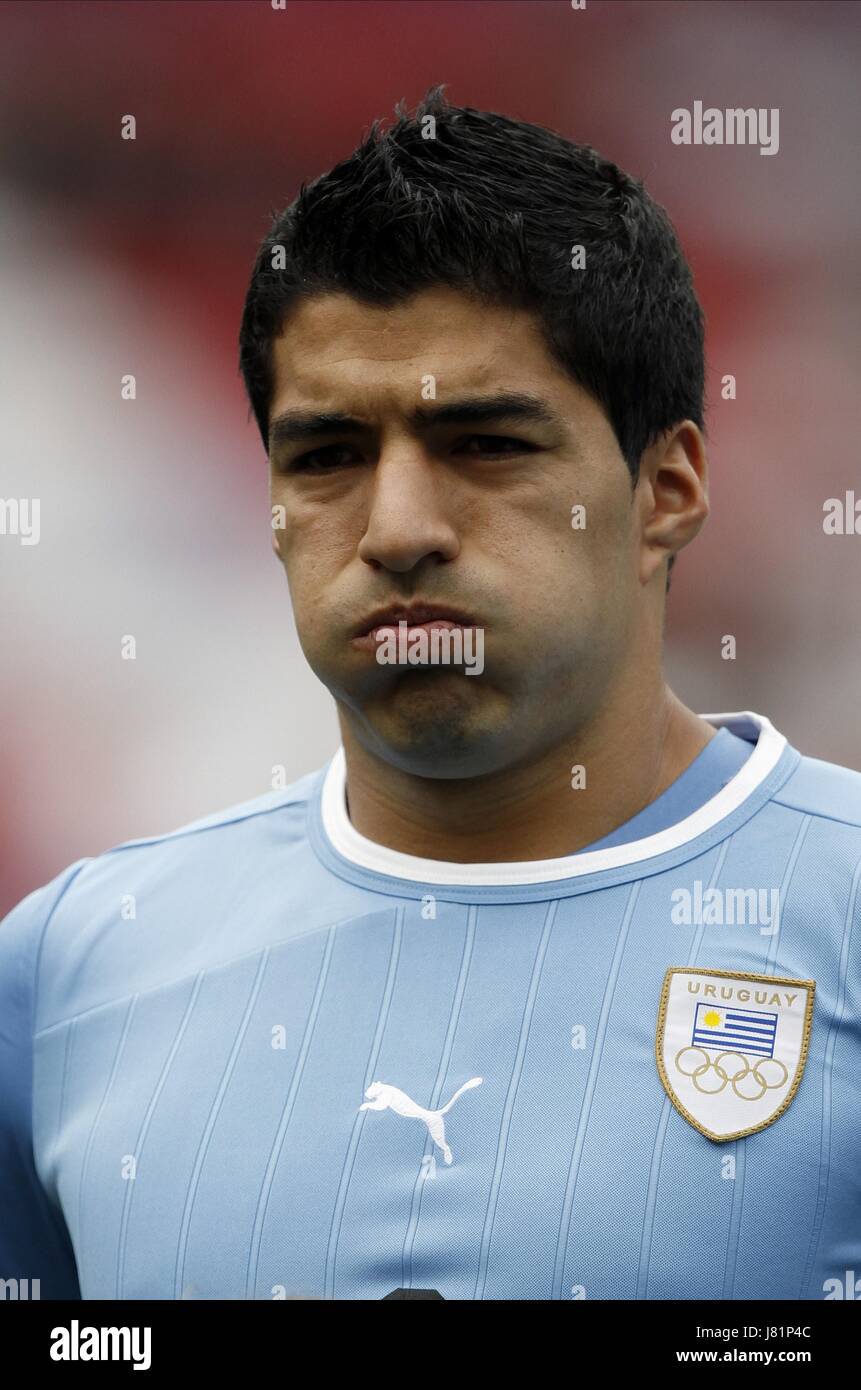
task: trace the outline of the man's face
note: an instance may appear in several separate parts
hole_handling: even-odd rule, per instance
[[[337,701],[341,718],[366,748],[415,776],[471,777],[528,761],[572,734],[595,713],[629,651],[641,591],[637,563],[639,539],[628,471],[605,412],[553,361],[535,320],[528,312],[482,303],[456,290],[436,286],[393,308],[369,307],[342,293],[300,300],[274,344],[274,385],[269,428],[287,411],[294,431],[270,429],[271,504],[284,509],[284,527],[272,534],[288,578],[300,643],[311,667]],[[473,676],[462,666],[385,664],[352,637],[361,621],[382,607],[422,603],[453,606],[484,632],[484,670]],[[547,419],[513,418],[497,411],[485,420],[434,419],[435,410],[506,393],[533,398],[544,405]],[[325,414],[350,417],[356,424],[293,437],[297,417]],[[585,526],[571,526],[574,507],[585,508]]]

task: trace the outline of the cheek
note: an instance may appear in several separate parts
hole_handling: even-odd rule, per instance
[[[281,554],[296,614],[297,620],[313,617],[315,605],[320,607],[327,591],[332,585],[334,568],[329,550],[324,546],[314,544],[305,533],[300,534],[294,533],[289,536],[285,534],[282,545]]]
[[[553,525],[534,535],[534,545],[520,554],[517,562],[522,583],[514,588],[522,596],[516,601],[530,610],[524,613],[525,627],[555,635],[560,645],[573,652],[585,643],[596,651],[608,641],[617,626],[619,612],[626,607],[629,576],[630,528],[626,511],[604,496],[581,495],[574,504],[568,495],[558,500],[558,516]]]
[[[578,497],[569,516],[568,546],[572,561],[580,572],[590,576],[594,584],[604,588],[617,582],[620,575],[627,570],[632,531],[630,497],[620,489],[615,488],[610,492],[596,490]]]
[[[302,644],[322,649],[331,630],[333,614],[338,612],[345,592],[344,574],[354,560],[356,546],[327,520],[323,522],[316,519],[309,524],[308,519],[296,518],[287,525],[281,535],[280,555],[286,575],[296,625]]]
[[[338,531],[333,526],[332,516],[319,507],[311,507],[300,499],[273,490],[272,505],[277,514],[280,527],[277,533],[279,554],[287,569],[291,585],[299,582],[300,573],[314,568],[331,549],[333,536]]]
[[[548,604],[604,590],[612,582],[630,542],[630,519],[619,498],[596,488],[566,486],[564,482],[554,487],[550,496],[545,492],[518,500],[518,506],[501,510],[496,517],[498,524],[482,544],[482,549],[505,561],[515,593],[536,596]]]

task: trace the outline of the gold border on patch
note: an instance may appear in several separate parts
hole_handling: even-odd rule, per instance
[[[785,1113],[795,1096],[806,1066],[812,1021],[816,982],[811,980],[687,966],[668,967],[665,974],[660,1000],[655,1042],[655,1055],[659,1076],[664,1089],[674,1107],[693,1128],[715,1143],[724,1143],[756,1133],[770,1126]],[[789,1091],[773,1114],[758,1124],[724,1135],[715,1134],[698,1121],[677,1098],[664,1068],[662,1055],[667,1011],[672,981],[675,974],[708,976],[734,981],[744,981],[771,986],[793,986],[807,990],[803,1031],[795,1075]]]

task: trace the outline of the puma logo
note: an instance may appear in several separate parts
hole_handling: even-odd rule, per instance
[[[445,1164],[449,1166],[453,1162],[451,1150],[445,1140],[444,1116],[464,1092],[482,1084],[483,1078],[475,1077],[459,1087],[445,1106],[438,1110],[429,1110],[417,1104],[406,1093],[395,1086],[377,1081],[373,1082],[364,1093],[366,1098],[359,1110],[381,1110],[390,1109],[401,1116],[423,1120],[435,1145],[441,1149]]]

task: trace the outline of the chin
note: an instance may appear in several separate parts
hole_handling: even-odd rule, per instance
[[[367,734],[365,740],[378,755],[412,775],[441,779],[453,779],[483,775],[505,765],[510,754],[507,727],[491,726],[476,708],[466,709],[464,704],[437,698],[426,702],[412,701],[406,706],[369,716],[365,710],[363,721]]]

